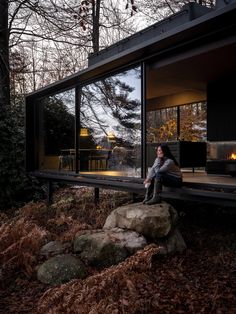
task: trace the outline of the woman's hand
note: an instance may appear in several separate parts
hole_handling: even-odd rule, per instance
[[[143,183],[144,185],[148,183],[151,183],[151,180],[149,179],[150,180],[146,179],[145,179]]]

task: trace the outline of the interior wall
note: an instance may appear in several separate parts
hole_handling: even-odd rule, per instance
[[[235,80],[235,75],[232,74],[225,77],[220,80],[209,83],[207,89],[207,126],[208,124],[207,133],[207,137],[208,141],[231,141],[236,140],[236,105]]]
[[[206,93],[201,91],[199,91],[185,90],[184,92],[180,93],[172,94],[155,98],[147,100],[147,107],[148,111],[153,111],[158,109],[162,109],[166,108],[173,107],[185,104],[189,104],[194,103],[201,102],[206,100]]]

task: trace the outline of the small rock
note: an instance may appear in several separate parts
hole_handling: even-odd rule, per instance
[[[52,285],[56,285],[64,283],[76,278],[83,278],[86,276],[86,272],[84,264],[77,258],[69,254],[59,255],[51,258],[44,263],[38,268],[37,275],[38,280],[45,283]]]
[[[42,247],[40,251],[40,255],[45,256],[47,257],[52,256],[58,255],[63,253],[71,246],[69,245],[71,244],[67,243],[62,244],[61,242],[57,241],[50,241],[50,242],[46,244]]]
[[[171,231],[171,232],[166,238],[160,239],[156,239],[155,243],[160,246],[160,250],[159,254],[162,255],[173,254],[177,253],[181,253],[186,250],[186,244],[181,234],[177,228]]]

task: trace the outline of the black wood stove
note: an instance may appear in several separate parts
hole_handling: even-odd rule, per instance
[[[207,173],[212,174],[222,174],[227,175],[236,176],[236,142],[212,142],[208,143],[208,158],[206,167]]]

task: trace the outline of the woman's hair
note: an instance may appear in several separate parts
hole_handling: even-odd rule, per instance
[[[179,164],[176,159],[171,152],[169,146],[167,144],[163,143],[162,143],[156,148],[161,147],[162,151],[163,151],[164,157],[168,158],[173,160],[176,165],[179,166]]]

